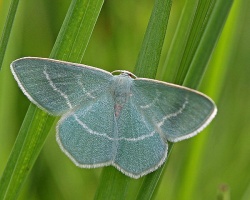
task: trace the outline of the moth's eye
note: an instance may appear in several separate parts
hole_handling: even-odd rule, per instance
[[[130,72],[128,74],[131,78],[136,79],[137,77],[137,76]]]

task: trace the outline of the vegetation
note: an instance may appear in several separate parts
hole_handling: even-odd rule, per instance
[[[250,148],[249,144],[250,136],[250,103],[249,80],[250,76],[249,59],[250,28],[247,24],[250,17],[250,2],[243,0],[191,0],[119,1],[89,0],[55,1],[51,0],[35,1],[8,0],[0,2],[0,26],[3,36],[0,42],[0,62],[4,61],[0,73],[0,194],[0,199],[102,199],[160,199],[186,200],[195,199],[239,199],[246,200],[250,198]],[[109,71],[123,69],[134,72],[137,76],[154,78],[183,85],[200,90],[214,99],[218,107],[218,115],[210,126],[197,136],[188,140],[170,145],[171,153],[165,165],[158,170],[138,180],[130,179],[112,167],[92,169],[79,169],[60,150],[55,139],[55,122],[59,119],[48,115],[32,105],[19,89],[10,71],[9,65],[14,59],[25,56],[47,57],[92,65]]]

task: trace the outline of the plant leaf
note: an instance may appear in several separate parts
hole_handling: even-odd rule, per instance
[[[11,33],[12,27],[16,13],[19,2],[19,0],[12,0],[9,10],[7,18],[5,24],[0,41],[0,72],[3,63],[4,57],[6,50],[9,39]]]
[[[134,72],[137,76],[142,77],[155,78],[161,54],[161,52],[166,32],[171,6],[172,0],[156,0],[153,9],[144,38],[138,58],[136,66]],[[96,200],[115,199],[122,199],[126,197],[127,190],[130,185],[134,182],[139,182],[142,180],[134,180],[124,175],[120,172],[113,168],[104,168],[102,172],[102,180],[98,188],[95,198]],[[158,179],[158,175],[155,179],[151,174],[148,181],[155,185]],[[142,186],[141,191],[145,192],[144,191],[144,186]],[[155,190],[152,190],[148,193],[151,193]],[[150,181],[154,179],[156,182]],[[155,188],[152,185],[151,188]]]
[[[31,104],[21,128],[16,142],[6,167],[0,181],[0,199],[13,199],[17,197],[22,185],[30,171],[42,147],[51,127],[55,120],[55,117],[50,116]],[[95,24],[104,1],[102,0],[73,0],[71,4],[64,22],[54,47],[50,56],[57,59],[65,59],[76,62],[80,62],[86,48]],[[88,27],[87,31],[83,31],[84,27]],[[74,38],[68,39],[69,36]]]

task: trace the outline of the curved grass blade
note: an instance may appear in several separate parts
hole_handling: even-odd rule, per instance
[[[171,45],[169,50],[164,64],[162,68],[164,68],[163,69],[160,75],[160,78],[165,80],[169,82],[176,83],[176,82],[178,71],[181,67],[181,63],[182,59],[181,59],[184,55],[186,48],[185,48],[190,41],[189,40],[189,34],[192,29],[193,23],[195,19],[195,15],[199,1],[197,0],[193,0],[189,1],[186,1],[181,14],[174,36],[172,40]]]
[[[148,25],[140,51],[138,57],[134,72],[138,77],[151,78],[155,78],[160,58],[163,44],[166,33],[167,26],[171,8],[172,2],[171,0],[156,0],[154,6]]]
[[[203,35],[200,41],[200,43],[195,54],[189,69],[187,79],[186,77],[183,85],[187,86],[191,88],[196,88],[199,86],[201,79],[198,77],[202,77],[204,73],[206,68],[200,67],[202,66],[206,66],[212,53],[215,46],[221,33],[228,15],[230,10],[233,3],[233,0],[218,0],[220,1],[216,1],[214,6],[212,5],[213,9],[211,12],[211,16],[210,16],[206,27]],[[205,16],[204,20],[207,20]],[[210,3],[213,4],[213,2]]]
[[[4,58],[4,57],[6,50],[9,39],[11,33],[12,27],[16,13],[19,1],[20,0],[12,0],[9,10],[7,18],[5,24],[0,41],[0,70],[1,72],[1,68]]]
[[[167,165],[167,164],[163,164],[158,170],[148,175],[147,175],[142,184],[136,199],[139,200],[154,199],[154,198],[156,195],[159,184],[161,180],[162,172],[163,174],[165,169]],[[168,152],[168,158],[171,153],[171,151],[173,148],[173,143],[170,143],[169,141]]]
[[[22,185],[30,171],[41,149],[55,118],[48,115],[43,112],[32,104],[31,105],[24,120],[20,133],[26,133],[26,136],[19,134],[17,141],[18,146],[14,146],[7,165],[1,178],[0,185],[1,186],[0,195],[1,199],[15,199],[20,191]],[[50,57],[62,59],[74,60],[76,62],[80,62],[90,37],[101,8],[103,4],[103,0],[89,1],[91,0],[74,0],[71,4],[62,28],[53,49]],[[70,35],[76,36],[72,40],[67,40],[66,37]],[[88,32],[82,31],[85,27],[89,27]],[[70,55],[65,59],[64,55]],[[73,30],[71,26],[75,27]],[[82,44],[79,47],[78,44]],[[18,158],[17,161],[14,159]]]
[[[205,50],[201,48],[197,50],[196,54],[200,54],[200,59],[205,59],[206,62],[204,62],[198,65],[198,63],[194,66],[190,65],[190,64],[183,67],[179,68],[176,78],[173,79],[175,83],[179,84],[184,82],[184,85],[190,87],[197,88],[202,78],[203,72],[205,71],[207,65],[208,59],[205,58],[209,58],[211,54],[212,52],[212,48],[209,52],[210,54],[207,54],[207,57],[202,56]],[[213,20],[214,14],[213,15],[212,13],[211,18],[205,18],[211,15],[204,15],[203,21],[198,22],[197,24],[196,20],[202,20],[200,19],[195,19],[193,24],[192,27],[191,32],[193,37],[191,41],[195,41],[195,40],[199,41],[202,36],[207,38],[211,37],[212,32],[206,32],[207,29],[205,29],[205,36],[201,35],[201,34],[198,27],[202,24],[206,24],[207,20]],[[201,5],[197,7],[196,13],[203,13],[204,11],[204,6],[208,9],[205,13],[210,13],[212,12],[211,8],[214,8],[213,5],[214,2],[211,2],[211,5],[207,5],[207,4],[202,6]],[[145,180],[149,177],[146,177],[144,181],[143,185],[138,196],[138,199],[146,199],[143,195],[148,185],[147,180]],[[185,48],[184,54],[183,57],[188,60],[192,60],[193,56],[193,54],[189,52],[189,46],[188,44]],[[219,36],[224,24],[225,23],[221,23],[218,27],[217,31],[214,36],[216,38],[211,45],[214,47],[215,44],[217,40],[216,40]],[[221,22],[225,22],[229,9],[230,11],[230,6],[228,11],[227,9],[227,14],[220,16],[222,17]],[[187,73],[192,66],[193,68],[192,72],[193,71],[195,73]],[[217,9],[224,10],[220,7],[219,6],[218,8],[216,4],[215,9]],[[204,28],[208,28],[213,25],[209,24],[208,23],[208,27],[205,26]],[[195,74],[196,70],[202,72],[202,73],[196,73]],[[200,16],[200,14],[196,14],[196,18]],[[176,58],[177,55],[173,54],[172,56]],[[148,195],[148,199],[151,199],[150,195],[149,197]],[[216,10],[215,13],[219,12],[221,12]],[[171,67],[173,66],[169,66],[167,67]],[[167,161],[166,163],[163,165],[166,165]],[[173,147],[173,145],[170,146]],[[194,38],[197,37],[199,38]],[[185,69],[184,71],[182,70]]]
[[[184,171],[184,175],[181,180],[180,188],[182,188],[182,193],[178,195],[177,199],[188,199],[192,198],[195,192],[194,189],[197,184],[199,169],[203,153],[203,149],[205,148],[207,141],[208,134],[205,134],[210,131],[207,128],[201,136],[193,141],[190,150],[187,160],[187,163],[183,170]],[[216,58],[212,60],[211,69],[208,70],[208,77],[214,77],[211,81],[210,79],[208,84],[205,83],[201,85],[206,85],[205,89],[209,95],[213,97],[213,99],[218,100],[221,87],[223,82],[223,78],[225,75],[225,68],[230,61],[229,60],[230,55],[225,55],[225,49],[228,45],[228,39],[233,32],[232,27],[235,27],[230,23],[233,26],[230,26],[229,31],[227,26],[225,30],[227,35],[228,36],[224,37],[227,41],[221,41],[222,45],[219,45],[216,51],[220,51],[220,53],[216,54]],[[227,12],[229,12],[231,6],[228,5]],[[194,170],[192,166],[196,166],[198,169]],[[232,19],[227,19],[230,21]],[[219,33],[218,36],[219,38]]]
[[[136,66],[134,72],[138,77],[142,77],[155,78],[161,54],[161,51],[166,32],[172,1],[170,0],[156,0],[154,6],[148,25],[144,38],[142,46],[139,54]],[[96,200],[115,199],[121,199],[126,197],[126,192],[133,181],[134,182],[139,182],[142,180],[133,180],[123,175],[119,172],[113,168],[104,168],[102,174],[102,178],[95,197]],[[158,177],[159,175],[156,178],[149,178],[149,182],[154,185],[157,183]],[[112,184],[108,186],[109,190],[107,188],[107,183]],[[145,188],[141,188],[142,192]],[[151,181],[152,179],[157,181]],[[154,189],[154,186],[150,187]],[[153,192],[152,190],[148,193]],[[155,174],[158,174],[157,171]],[[112,175],[108,175],[111,173]]]

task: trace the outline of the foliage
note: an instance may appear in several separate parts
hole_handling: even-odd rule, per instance
[[[250,199],[249,151],[249,129],[250,108],[249,77],[249,29],[247,25],[250,5],[248,1],[240,0],[234,3],[231,10],[232,0],[206,0],[172,1],[163,0],[147,1],[108,1],[103,4],[102,0],[86,0],[60,1],[60,7],[57,1],[45,0],[43,1],[24,1],[19,3],[13,27],[9,26],[11,30],[8,47],[6,52],[2,51],[0,56],[4,57],[3,67],[0,73],[0,142],[0,171],[1,175],[0,190],[0,199],[15,199],[19,194],[19,199],[107,199],[201,199],[215,199],[218,192],[218,198],[229,197],[230,190],[232,199]],[[111,71],[117,69],[135,70],[136,75],[154,78],[157,70],[156,78],[197,88],[212,97],[217,103],[219,111],[218,116],[210,126],[196,137],[173,145],[172,151],[165,166],[143,178],[138,180],[129,179],[112,167],[100,169],[79,169],[59,150],[55,140],[55,119],[42,112],[33,105],[28,106],[29,102],[19,90],[10,72],[9,65],[12,60],[24,56],[50,57],[93,65]],[[3,29],[10,1],[0,2],[0,27]],[[165,27],[167,27],[166,38],[163,46]],[[227,188],[225,196],[221,188]],[[168,11],[170,11],[170,16],[168,21]]]

